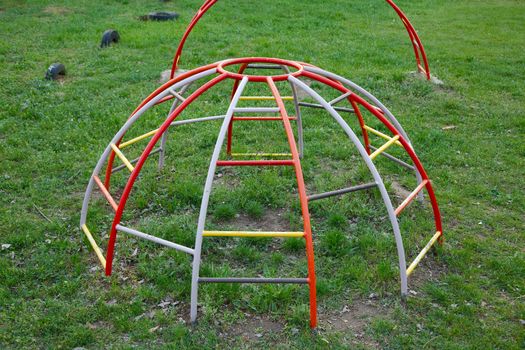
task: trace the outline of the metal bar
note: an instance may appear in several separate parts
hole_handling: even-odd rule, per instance
[[[266,283],[270,283],[277,284],[281,283],[294,284],[306,284],[309,282],[308,278],[240,278],[232,277],[218,278],[204,277],[200,277],[198,280],[199,283]]]
[[[396,208],[395,213],[397,215],[399,215],[404,209],[417,195],[423,188],[428,182],[428,180],[424,180],[424,181],[420,183],[412,193]]]
[[[397,163],[402,166],[414,171],[416,170],[415,167],[393,156],[386,152],[382,152],[381,155]],[[371,145],[370,144],[370,148],[375,151],[377,148]]]
[[[347,193],[354,192],[361,190],[369,189],[370,188],[375,187],[378,185],[375,183],[367,183],[369,184],[364,184],[346,188],[338,190],[326,192],[309,196],[308,197],[308,201],[313,201],[333,196],[342,195]]]
[[[169,90],[172,95],[177,98],[180,102],[184,102],[186,98],[185,98],[179,94],[179,93],[172,89]]]
[[[159,129],[156,129],[149,132],[134,138],[128,141],[119,144],[119,148],[121,149],[140,141],[155,134],[158,130]]]
[[[436,241],[441,235],[441,231],[437,231],[436,233],[422,250],[415,259],[409,266],[406,271],[407,277],[410,276],[415,268],[433,245]]]
[[[283,238],[298,237],[303,237],[305,232],[274,232],[242,231],[203,231],[203,236],[208,237],[279,237]]]
[[[375,159],[376,157],[387,149],[397,141],[400,137],[400,135],[396,135],[380,147],[373,152],[370,156],[370,159]]]
[[[94,176],[94,180],[105,197],[106,199],[114,210],[116,211],[118,208],[118,206],[114,200],[111,195],[103,184],[98,176]]]
[[[127,233],[159,244],[171,248],[193,255],[195,250],[160,238],[138,231],[121,225],[117,225],[116,228],[119,231]]]
[[[263,101],[274,100],[276,99],[272,96],[242,96],[241,95],[240,100],[257,101]],[[285,100],[292,100],[295,98],[292,96],[283,96],[282,99]]]
[[[387,140],[391,140],[393,138],[389,136],[367,125],[364,125],[364,128],[374,134],[378,136]],[[401,143],[398,141],[396,141],[395,144],[399,146],[403,147]]]
[[[279,112],[279,108],[277,107],[239,107],[234,109],[234,113],[277,113]]]
[[[238,161],[217,161],[217,166],[294,166],[294,160],[240,160]]]
[[[333,106],[334,105],[339,102],[343,100],[352,94],[351,92],[348,92],[330,101],[329,104]]]
[[[186,120],[182,120],[173,122],[170,124],[170,127],[175,126],[187,124],[202,122],[214,120],[218,120],[226,118],[225,117],[225,115],[219,115],[217,116],[211,116],[207,117],[190,119]]]
[[[278,70],[282,69],[281,66],[277,65],[265,64],[248,64],[248,68],[259,69],[273,69]]]
[[[322,105],[318,104],[303,102],[302,102],[297,103],[301,106],[315,108],[320,109],[324,109],[324,107]],[[354,110],[349,108],[343,107],[332,107],[337,111],[341,111],[350,113],[354,113]]]
[[[231,156],[234,157],[244,156],[259,157],[273,157],[271,156],[278,157],[290,157],[293,155],[290,153],[232,153]]]
[[[230,125],[234,110],[238,103],[240,97],[248,81],[248,77],[243,77],[238,86],[233,96],[222,124],[218,135],[210,161],[207,175],[202,197],[197,226],[195,242],[195,253],[193,258],[192,267],[191,295],[190,306],[190,318],[191,322],[195,322],[197,317],[198,287],[201,258],[201,253],[203,236],[202,234],[204,230],[208,208],[209,201],[218,161],[224,141],[229,124]]]
[[[237,121],[280,121],[283,119],[280,117],[233,117],[232,120]],[[294,117],[288,117],[289,120],[295,120],[298,118]]]
[[[81,227],[96,254],[104,269],[106,268],[106,260],[103,255],[99,247],[98,246],[89,230],[85,224],[84,223]]]
[[[127,165],[123,164],[116,167],[112,168],[111,173],[116,172],[121,170],[127,167],[125,166]],[[158,153],[162,150],[161,149],[160,147],[152,151],[150,154],[151,155]],[[131,164],[134,164],[141,158],[139,157],[136,158],[130,161]]]
[[[128,169],[131,173],[134,169],[134,167],[133,166],[120,150],[114,143],[111,143],[110,145],[113,150],[117,156],[118,156]]]

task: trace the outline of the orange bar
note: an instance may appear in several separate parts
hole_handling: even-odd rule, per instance
[[[423,180],[417,187],[400,205],[395,211],[396,216],[400,214],[404,209],[417,195],[423,188],[428,182],[428,180]]]
[[[118,206],[106,188],[99,178],[98,176],[94,176],[93,178],[95,182],[98,186],[111,206],[116,212],[118,208]]]

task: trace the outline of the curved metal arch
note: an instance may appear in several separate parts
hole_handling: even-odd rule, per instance
[[[336,121],[343,129],[350,139],[358,151],[372,175],[376,184],[380,190],[381,196],[386,207],[391,224],[393,228],[396,244],[399,263],[401,286],[401,291],[402,295],[408,295],[407,282],[406,263],[405,252],[398,222],[389,196],[381,177],[374,164],[370,159],[366,150],[359,140],[359,139],[352,129],[333,107],[327,101],[311,88],[297,78],[290,77],[289,80],[301,88],[325,108],[325,109]]]
[[[430,70],[426,54],[422,43],[415,29],[402,10],[395,4],[393,0],[385,0],[395,11],[403,23],[408,34],[413,47],[418,71],[423,74],[424,74],[427,80],[431,80]],[[218,0],[206,0],[193,17],[185,31],[180,41],[173,60],[170,77],[173,78],[178,67],[184,46],[187,39],[195,26],[199,21]]]

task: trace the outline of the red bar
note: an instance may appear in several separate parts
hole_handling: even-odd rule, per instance
[[[417,195],[423,188],[428,182],[428,180],[423,180],[418,186],[400,205],[395,211],[396,216],[400,214],[404,209]]]
[[[280,121],[283,119],[280,117],[233,117],[232,119],[237,121],[237,120],[241,121],[245,120],[254,121]],[[290,117],[287,119],[291,120],[295,120],[298,118],[294,117]]]
[[[294,160],[247,160],[229,161],[219,160],[217,162],[217,166],[294,166]]]
[[[111,195],[103,184],[98,176],[94,176],[93,178],[95,182],[98,186],[105,197],[111,206],[114,210],[115,211],[117,211],[118,207],[118,206],[114,200]]]

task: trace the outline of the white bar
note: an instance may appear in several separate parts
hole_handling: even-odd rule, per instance
[[[200,122],[215,120],[224,119],[225,117],[225,115],[217,115],[219,116],[214,116],[199,118],[192,119],[186,120],[175,121],[170,124],[170,127],[179,125],[195,123]]]
[[[351,92],[348,92],[334,99],[329,102],[330,105],[333,105],[341,101],[351,95]]]
[[[192,255],[194,254],[194,250],[190,248],[168,241],[148,234],[126,227],[125,226],[117,225],[116,228],[119,231],[125,232],[138,237],[172,248],[181,251],[185,252]]]
[[[278,107],[248,107],[246,108],[236,108],[234,109],[234,113],[277,113],[280,111]]]

